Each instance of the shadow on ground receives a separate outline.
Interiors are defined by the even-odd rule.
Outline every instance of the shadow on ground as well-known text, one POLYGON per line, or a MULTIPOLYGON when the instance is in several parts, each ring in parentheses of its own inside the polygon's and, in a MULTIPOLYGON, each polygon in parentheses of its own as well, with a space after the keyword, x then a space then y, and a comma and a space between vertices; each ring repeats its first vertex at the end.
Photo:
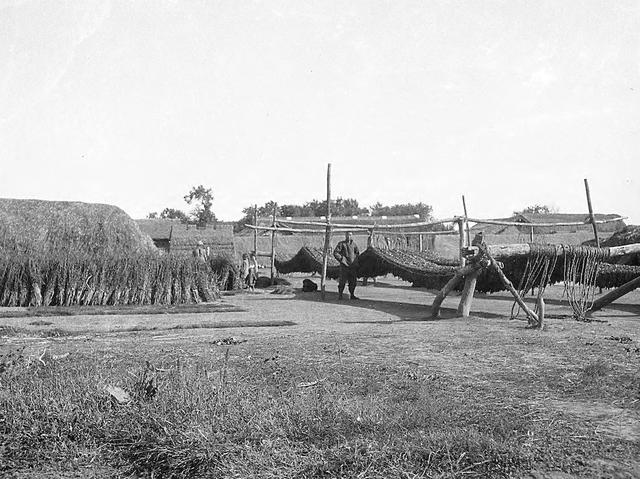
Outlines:
MULTIPOLYGON (((351 308, 359 308, 373 310, 397 316, 402 321, 434 321, 455 319, 459 317, 455 309, 449 308, 441 308, 439 318, 431 318, 432 305, 412 303, 405 303, 396 301, 363 299, 356 300, 344 299, 339 301, 337 292, 331 292, 327 291, 325 302, 332 303, 351 308)), ((296 300, 314 302, 322 302, 321 296, 320 292, 304 292, 296 290, 294 298, 296 300)), ((485 312, 474 312, 473 316, 489 319, 492 318, 504 318, 503 315, 485 312)), ((381 321, 377 320, 367 321, 347 321, 342 322, 349 323, 377 323, 386 324, 394 321, 381 321)), ((344 298, 348 298, 347 293, 344 298)))

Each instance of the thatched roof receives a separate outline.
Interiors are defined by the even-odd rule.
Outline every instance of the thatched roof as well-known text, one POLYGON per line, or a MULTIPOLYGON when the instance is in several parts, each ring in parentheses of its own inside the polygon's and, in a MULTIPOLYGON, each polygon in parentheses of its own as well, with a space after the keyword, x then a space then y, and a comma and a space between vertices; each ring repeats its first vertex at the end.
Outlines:
POLYGON ((135 220, 141 230, 155 241, 162 240, 170 240, 173 226, 180 224, 180 220, 154 219, 139 219, 135 220))
POLYGON ((155 250, 150 238, 141 232, 137 224, 121 209, 111 205, 76 202, 9 199, 0 199, 0 249, 12 251, 35 252, 77 252, 100 255, 155 250))
POLYGON ((233 224, 229 223, 221 223, 203 226, 182 223, 178 220, 158 219, 142 219, 136 221, 142 231, 148 234, 156 244, 160 242, 167 242, 169 252, 184 253, 189 253, 195 249, 201 240, 205 247, 209 247, 212 255, 220 255, 235 256, 233 224))
POLYGON ((197 247, 199 241, 202 241, 203 245, 210 248, 212 255, 224 254, 223 255, 235 256, 235 251, 232 226, 224 226, 219 228, 213 225, 208 225, 204 227, 188 224, 181 224, 173 226, 170 241, 170 252, 190 252, 197 247))

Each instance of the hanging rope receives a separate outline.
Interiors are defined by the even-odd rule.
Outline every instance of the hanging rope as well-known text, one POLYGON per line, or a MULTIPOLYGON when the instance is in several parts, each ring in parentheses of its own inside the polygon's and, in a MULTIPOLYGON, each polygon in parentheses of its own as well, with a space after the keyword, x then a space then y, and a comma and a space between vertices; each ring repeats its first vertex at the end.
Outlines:
MULTIPOLYGON (((543 296, 545 289, 552 281, 552 275, 556 266, 557 261, 557 257, 555 245, 541 245, 532 243, 530 246, 531 253, 527 258, 527 262, 518 287, 518 293, 523 299, 530 291, 532 295, 537 286, 539 296, 543 296)), ((518 317, 521 312, 520 306, 514 301, 511 311, 511 319, 518 317)), ((538 302, 534 310, 535 314, 540 314, 538 302)))
POLYGON ((564 260, 564 292, 572 309, 574 319, 581 321, 587 321, 586 312, 590 309, 593 304, 595 293, 595 285, 599 267, 602 262, 608 258, 609 254, 609 250, 579 246, 563 246, 564 252, 563 256, 564 260))

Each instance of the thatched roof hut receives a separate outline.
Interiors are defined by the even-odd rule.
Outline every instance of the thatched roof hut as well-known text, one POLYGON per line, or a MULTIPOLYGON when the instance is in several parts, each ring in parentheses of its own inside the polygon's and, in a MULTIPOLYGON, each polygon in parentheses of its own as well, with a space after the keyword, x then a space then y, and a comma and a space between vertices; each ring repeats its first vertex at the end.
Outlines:
POLYGON ((154 250, 153 244, 148 236, 141 232, 137 224, 120 208, 110 205, 77 202, 9 199, 0 199, 0 250, 39 253, 79 252, 94 255, 104 255, 147 251, 154 250))

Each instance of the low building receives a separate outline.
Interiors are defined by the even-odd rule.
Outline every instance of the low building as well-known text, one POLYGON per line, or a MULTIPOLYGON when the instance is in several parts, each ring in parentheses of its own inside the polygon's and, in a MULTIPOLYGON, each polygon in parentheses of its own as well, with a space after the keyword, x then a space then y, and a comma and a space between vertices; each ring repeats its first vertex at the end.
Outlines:
POLYGON ((221 223, 203 226, 183 223, 178 220, 154 219, 135 220, 141 231, 150 237, 157 248, 166 253, 177 254, 189 254, 198 246, 198 242, 202 241, 204 247, 209 249, 210 255, 224 255, 235 257, 233 225, 228 223, 221 223))

